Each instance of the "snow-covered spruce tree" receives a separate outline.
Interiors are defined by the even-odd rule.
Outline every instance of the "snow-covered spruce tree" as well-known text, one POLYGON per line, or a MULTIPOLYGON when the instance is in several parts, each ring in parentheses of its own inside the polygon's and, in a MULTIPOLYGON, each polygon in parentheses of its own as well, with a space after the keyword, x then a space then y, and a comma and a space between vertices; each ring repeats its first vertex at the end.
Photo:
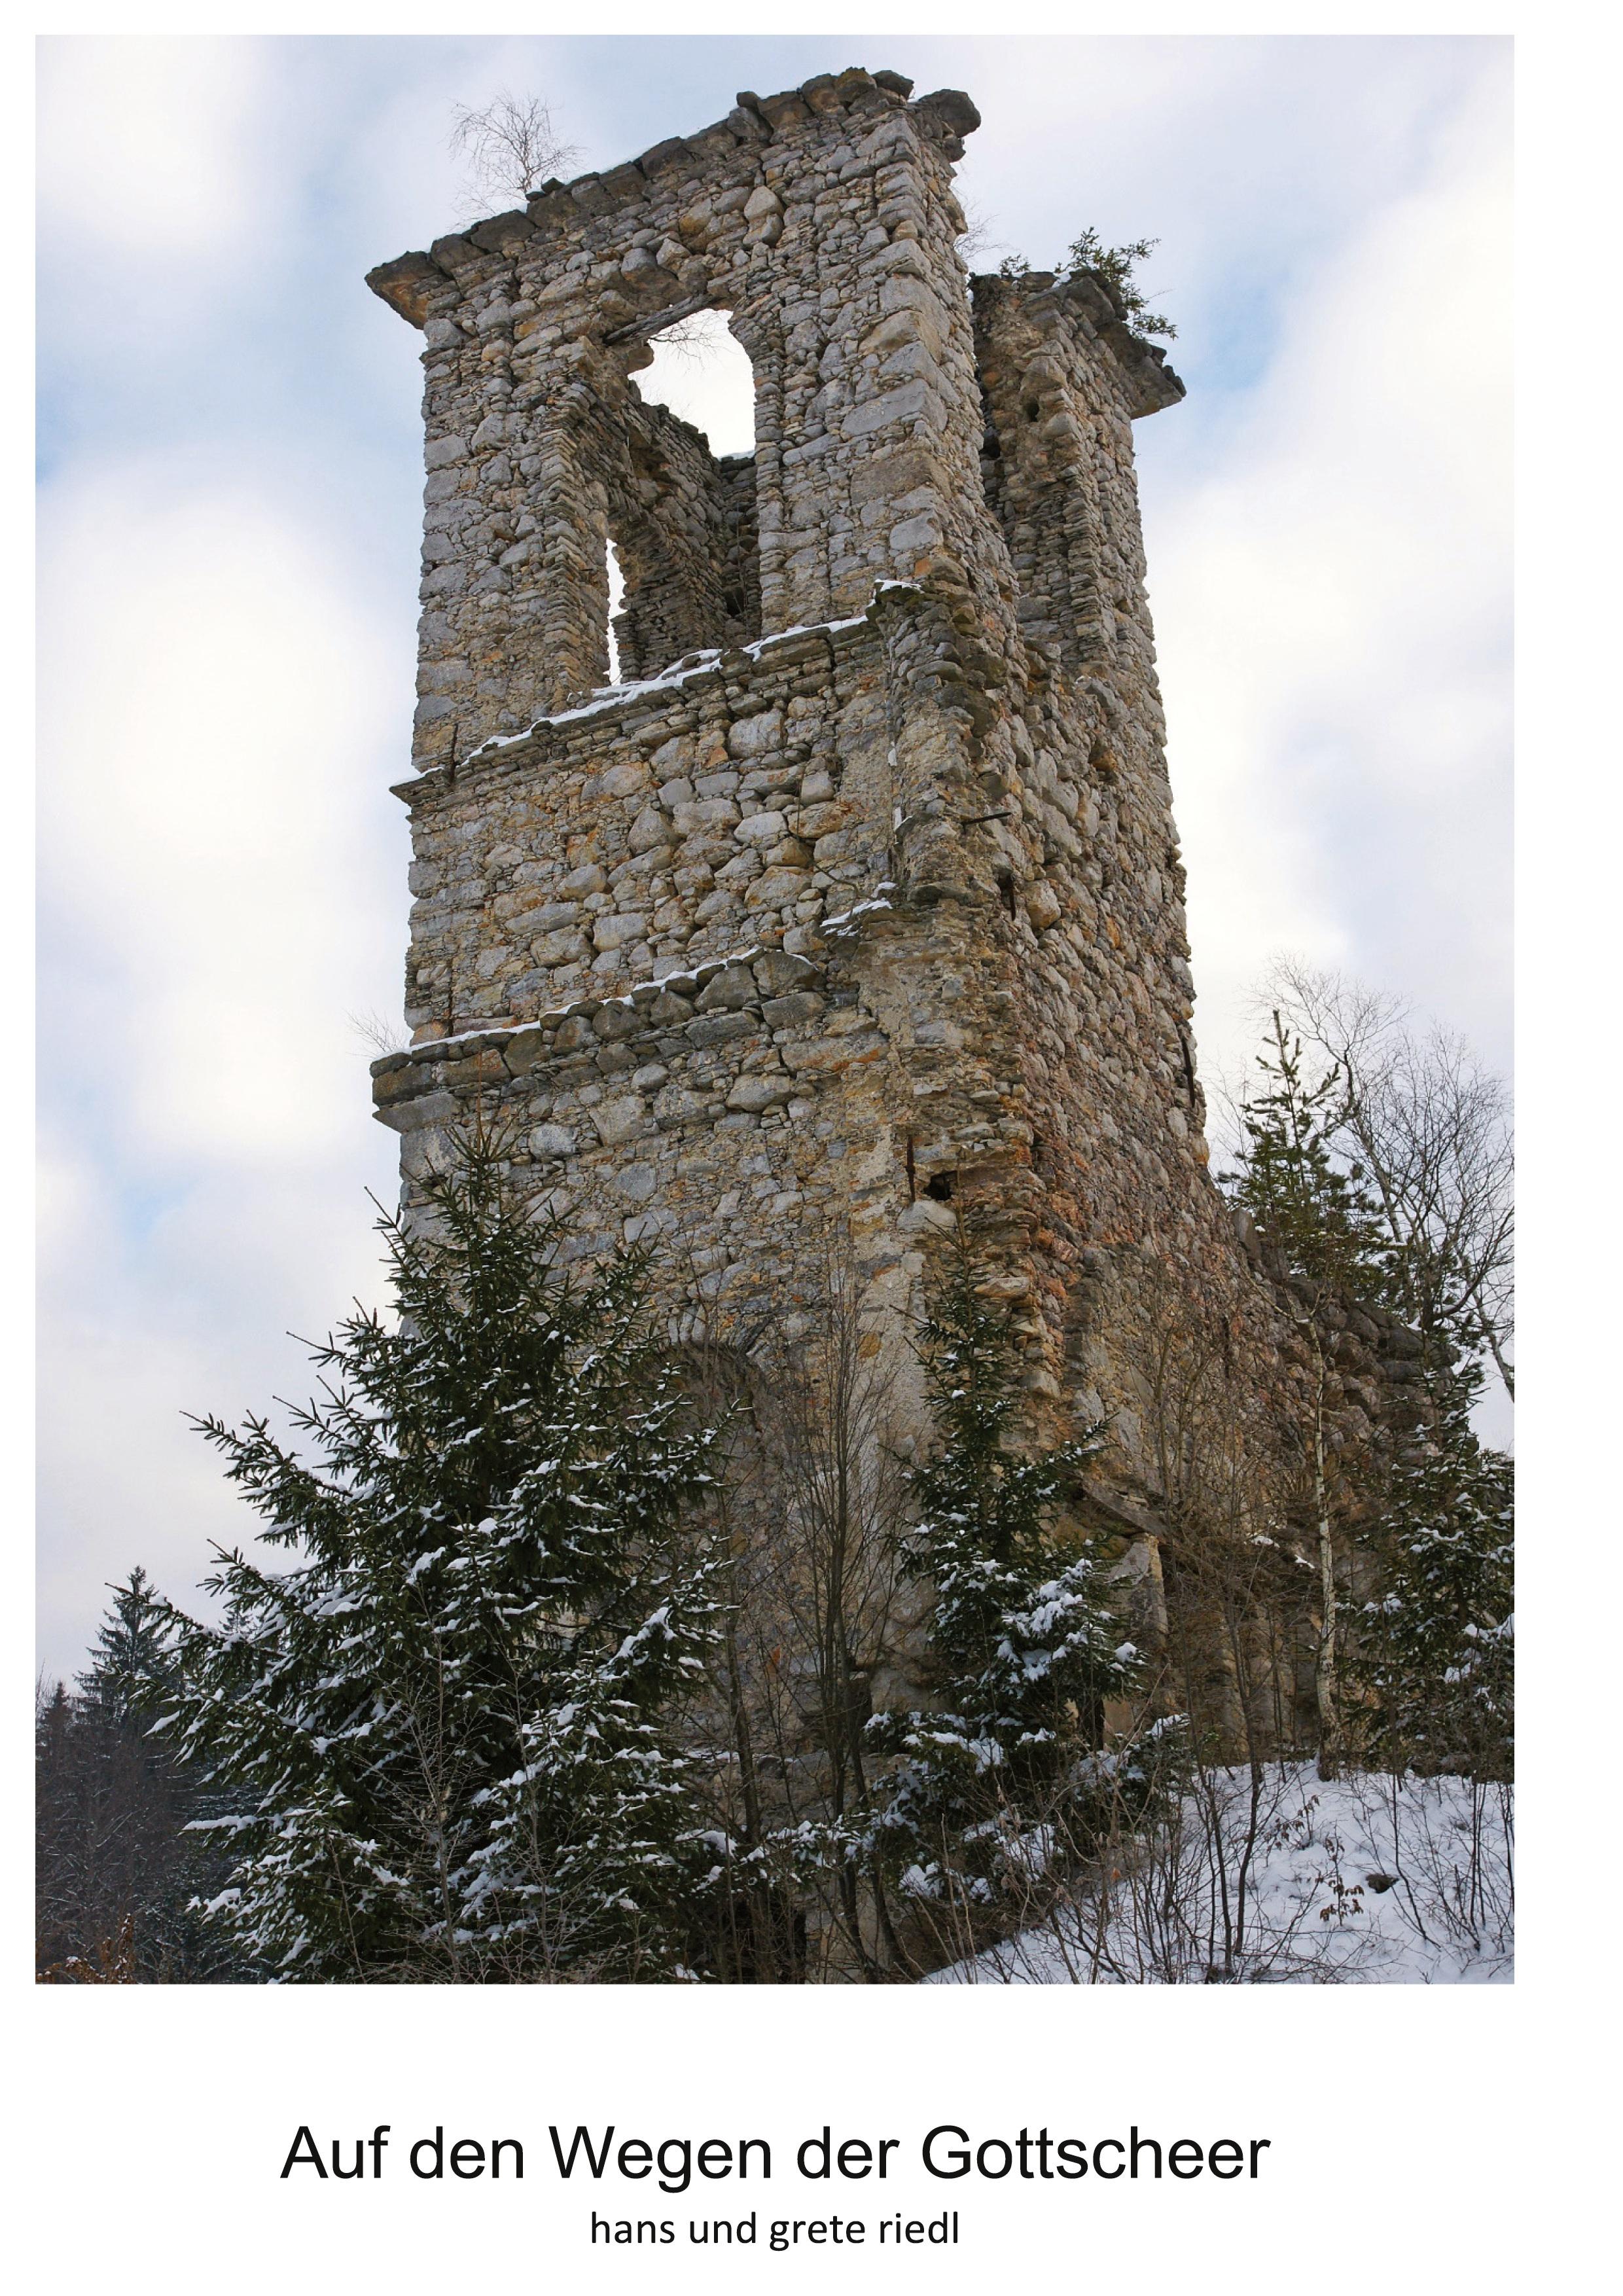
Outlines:
POLYGON ((1336 1155, 1332 1136, 1339 1121, 1340 1072, 1333 1063, 1316 1078, 1310 1077, 1302 1047, 1275 1011, 1269 1039, 1257 1059, 1260 1082, 1244 1095, 1236 1168, 1224 1181, 1232 1200, 1250 1213, 1263 1242, 1281 1256, 1297 1286, 1355 1300, 1383 1298, 1390 1281, 1390 1250, 1365 1178, 1336 1155))
POLYGON ((81 1698, 111 1719, 137 1726, 152 1720, 175 1677, 175 1662, 165 1607, 143 1566, 134 1568, 126 1584, 111 1588, 113 1599, 100 1622, 87 1668, 77 1677, 81 1698))
POLYGON ((1048 1528, 1052 1511, 1101 1447, 1102 1426, 1065 1447, 1026 1456, 1010 1447, 1018 1365, 1007 1310, 996 1308, 978 1287, 985 1275, 962 1242, 929 1302, 919 1342, 938 1441, 910 1478, 917 1521, 903 1544, 902 1572, 933 1589, 927 1649, 939 1708, 877 1714, 868 1726, 869 1749, 890 1762, 869 1804, 865 1836, 881 1868, 942 1938, 961 1941, 982 1918, 1029 1912, 1045 1881, 1081 1845, 1099 1784, 1103 1702, 1132 1686, 1137 1656, 1109 1605, 1094 1554, 1057 1550, 1048 1528))
POLYGON ((225 1877, 217 1856, 188 1825, 208 1809, 196 1780, 150 1732, 175 1670, 162 1611, 144 1571, 138 1567, 117 1587, 73 1695, 59 1684, 42 1710, 37 1739, 36 1890, 37 1965, 48 1981, 215 1983, 246 1980, 251 1972, 224 1936, 200 1918, 193 1901, 217 1890, 225 1877))
POLYGON ((1373 1713, 1365 1735, 1370 1752, 1382 1767, 1504 1782, 1513 1774, 1513 1472, 1511 1459, 1480 1444, 1468 1418, 1481 1372, 1472 1365, 1443 1389, 1434 1427, 1395 1463, 1381 1513, 1370 1539, 1381 1591, 1357 1612, 1358 1678, 1373 1698, 1373 1713))
POLYGON ((281 1978, 303 1981, 653 1979, 677 1972, 711 1860, 676 1720, 715 1634, 709 1562, 684 1531, 705 1477, 709 1439, 662 1364, 644 1300, 645 1256, 626 1250, 588 1272, 561 1270, 557 1222, 534 1218, 504 1181, 501 1143, 479 1129, 459 1141, 410 1220, 383 1218, 394 1313, 355 1312, 315 1354, 321 1396, 293 1415, 300 1449, 275 1439, 264 1419, 198 1422, 292 1564, 278 1572, 247 1554, 217 1550, 224 1620, 217 1628, 172 1613, 180 1677, 168 1731, 231 1798, 220 1820, 237 1858, 218 1915, 281 1978))

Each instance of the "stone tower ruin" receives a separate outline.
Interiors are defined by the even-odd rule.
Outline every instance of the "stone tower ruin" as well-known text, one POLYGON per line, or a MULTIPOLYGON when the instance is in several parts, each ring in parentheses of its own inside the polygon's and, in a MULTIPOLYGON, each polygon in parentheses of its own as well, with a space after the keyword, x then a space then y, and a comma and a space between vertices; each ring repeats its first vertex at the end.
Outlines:
POLYGON ((1177 835, 1171 811, 1134 472, 1133 422, 1176 403, 1184 387, 1094 273, 968 278, 952 169, 979 118, 968 97, 855 69, 763 100, 747 93, 722 121, 380 266, 370 285, 423 335, 427 478, 415 776, 401 788, 414 833, 407 1050, 373 1064, 378 1115, 401 1134, 407 1195, 443 1132, 474 1103, 509 1120, 521 1185, 571 1205, 581 1246, 658 1236, 668 1267, 720 1315, 793 1316, 823 1282, 831 1234, 854 1263, 879 1347, 894 1348, 939 1231, 965 1218, 1017 1319, 1032 1425, 1053 1436, 1109 1416, 1115 1445, 1094 1499, 1129 1540, 1155 1529, 1129 1302, 1146 1264, 1174 1265, 1240 1323, 1267 1324, 1265 1292, 1208 1170, 1177 835), (754 368, 755 453, 728 459, 633 385, 658 332, 697 311, 721 311, 754 368), (609 685, 609 541, 621 560, 620 683, 609 685))

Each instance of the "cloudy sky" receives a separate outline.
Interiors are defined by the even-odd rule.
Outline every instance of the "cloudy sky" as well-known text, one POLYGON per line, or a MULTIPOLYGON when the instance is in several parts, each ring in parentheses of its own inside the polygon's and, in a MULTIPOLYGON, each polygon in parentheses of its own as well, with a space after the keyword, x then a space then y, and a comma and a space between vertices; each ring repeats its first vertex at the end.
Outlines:
POLYGON ((1246 988, 1275 951, 1292 948, 1402 993, 1509 1062, 1508 41, 1459 37, 942 38, 73 38, 44 43, 41 144, 42 1665, 73 1669, 113 1578, 142 1561, 172 1593, 191 1588, 210 1539, 249 1529, 184 1411, 241 1412, 304 1387, 297 1345, 379 1284, 366 1190, 389 1196, 394 1137, 370 1122, 364 1021, 398 1009, 406 911, 404 817, 387 788, 407 770, 420 479, 417 338, 361 284, 366 268, 465 219, 449 110, 507 89, 544 94, 584 169, 719 118, 742 86, 766 93, 854 61, 971 90, 985 116, 961 173, 988 266, 1008 250, 1049 265, 1087 222, 1110 239, 1160 238, 1145 284, 1176 322, 1186 403, 1139 426, 1144 513, 1178 816, 1189 867, 1201 1058, 1209 1071, 1244 1060, 1246 988))

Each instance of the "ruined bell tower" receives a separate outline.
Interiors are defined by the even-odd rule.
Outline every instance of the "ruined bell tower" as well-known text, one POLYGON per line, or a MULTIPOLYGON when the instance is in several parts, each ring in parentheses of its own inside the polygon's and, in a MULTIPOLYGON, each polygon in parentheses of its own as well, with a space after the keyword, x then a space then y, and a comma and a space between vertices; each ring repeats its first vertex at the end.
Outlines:
POLYGON ((380 266, 369 283, 422 334, 427 478, 415 776, 401 787, 414 838, 406 1051, 373 1064, 379 1116, 401 1133, 406 1188, 473 1100, 510 1120, 520 1185, 570 1206, 583 1248, 651 1235, 679 1280, 721 1312, 792 1314, 816 1295, 832 1234, 854 1260, 880 1345, 893 1347, 939 1230, 967 1218, 1018 1318, 1032 1422, 1052 1434, 1111 1414, 1117 1444, 1100 1505, 1129 1525, 1154 1491, 1137 1427, 1143 1372, 1117 1306, 1150 1259, 1240 1304, 1259 1291, 1207 1168, 1177 840, 1171 814, 1134 473, 1132 424, 1180 399, 1184 388, 1093 273, 967 278, 952 169, 979 115, 962 93, 921 97, 896 73, 853 70, 737 106, 716 124, 380 266), (728 459, 633 385, 658 332, 699 310, 721 311, 754 368, 755 453, 728 459), (624 570, 618 685, 609 685, 609 542, 624 570))

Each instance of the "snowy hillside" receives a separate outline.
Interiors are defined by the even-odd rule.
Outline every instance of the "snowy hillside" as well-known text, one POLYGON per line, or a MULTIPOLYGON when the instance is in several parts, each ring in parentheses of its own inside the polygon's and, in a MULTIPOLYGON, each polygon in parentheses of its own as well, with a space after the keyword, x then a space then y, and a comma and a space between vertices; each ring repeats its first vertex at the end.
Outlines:
POLYGON ((939 1972, 926 1982, 1009 1984, 1236 1982, 1508 1983, 1513 1975, 1513 1790, 1454 1778, 1423 1779, 1364 1774, 1327 1784, 1307 1766, 1215 1772, 1202 1779, 1160 1834, 1136 1841, 1038 1923, 1000 1947, 939 1972))

